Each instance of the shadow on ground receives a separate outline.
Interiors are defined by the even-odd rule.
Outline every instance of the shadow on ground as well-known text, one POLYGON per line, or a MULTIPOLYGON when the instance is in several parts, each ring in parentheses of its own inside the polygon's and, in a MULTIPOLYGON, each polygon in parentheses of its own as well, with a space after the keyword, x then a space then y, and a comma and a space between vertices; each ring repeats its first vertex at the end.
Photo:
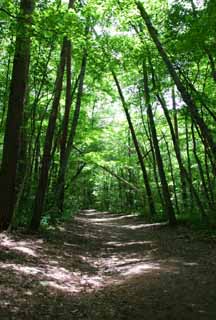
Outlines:
POLYGON ((73 220, 66 224, 58 226, 43 236, 17 234, 9 235, 5 233, 0 235, 0 319, 80 319, 84 320, 157 319, 185 320, 202 319, 216 319, 216 256, 215 243, 196 240, 189 230, 183 227, 173 229, 165 224, 145 224, 142 219, 129 215, 125 216, 96 212, 92 209, 81 213, 73 220))

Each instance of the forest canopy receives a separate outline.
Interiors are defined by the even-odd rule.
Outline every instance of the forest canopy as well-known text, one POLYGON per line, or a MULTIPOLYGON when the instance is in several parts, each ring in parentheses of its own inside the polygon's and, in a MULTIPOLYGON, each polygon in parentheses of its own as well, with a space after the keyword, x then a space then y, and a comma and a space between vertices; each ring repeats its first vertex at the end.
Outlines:
POLYGON ((215 104, 216 100, 216 4, 214 0, 134 0, 63 0, 23 0, 17 1, 2 0, 0 6, 0 142, 1 159, 0 180, 0 231, 21 226, 36 231, 41 225, 45 226, 68 217, 82 209, 92 208, 115 213, 131 213, 138 214, 152 221, 168 221, 173 226, 180 219, 215 224, 216 156, 215 104))

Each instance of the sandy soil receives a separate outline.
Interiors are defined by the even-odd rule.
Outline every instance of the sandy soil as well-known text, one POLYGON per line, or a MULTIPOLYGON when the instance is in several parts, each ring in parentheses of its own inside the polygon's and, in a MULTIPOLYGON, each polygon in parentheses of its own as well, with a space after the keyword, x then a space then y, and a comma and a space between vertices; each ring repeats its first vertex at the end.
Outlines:
POLYGON ((136 217, 94 212, 94 210, 88 210, 81 213, 73 220, 64 225, 60 225, 45 234, 32 235, 0 233, 0 320, 36 319, 41 320, 45 319, 102 320, 136 320, 146 319, 183 320, 216 319, 216 239, 204 239, 184 226, 173 229, 164 224, 157 224, 151 225, 136 217))

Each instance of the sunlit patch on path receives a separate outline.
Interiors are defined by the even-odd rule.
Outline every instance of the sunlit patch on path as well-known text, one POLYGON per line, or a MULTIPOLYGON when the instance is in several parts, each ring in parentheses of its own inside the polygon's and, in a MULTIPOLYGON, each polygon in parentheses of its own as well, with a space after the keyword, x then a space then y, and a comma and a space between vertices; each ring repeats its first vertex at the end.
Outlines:
POLYGON ((93 210, 87 210, 82 212, 73 220, 66 224, 59 226, 43 235, 38 236, 17 234, 11 235, 4 233, 0 235, 0 319, 26 319, 28 313, 28 319, 81 319, 85 320, 114 319, 143 319, 142 315, 146 314, 146 319, 216 319, 216 294, 215 290, 216 276, 215 270, 216 264, 216 252, 214 244, 191 240, 190 231, 182 227, 175 229, 169 228, 166 223, 160 224, 147 224, 142 219, 129 215, 118 215, 97 212, 93 210))

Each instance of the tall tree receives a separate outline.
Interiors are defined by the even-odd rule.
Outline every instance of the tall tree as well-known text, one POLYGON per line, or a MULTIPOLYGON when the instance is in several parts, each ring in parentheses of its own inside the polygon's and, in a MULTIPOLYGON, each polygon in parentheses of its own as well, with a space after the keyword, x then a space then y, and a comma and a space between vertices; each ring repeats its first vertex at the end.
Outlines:
MULTIPOLYGON (((67 138, 68 134, 64 131, 62 136, 63 140, 61 146, 61 152, 60 165, 58 174, 57 189, 57 203, 58 209, 59 209, 61 213, 63 211, 64 201, 65 176, 68 164, 69 159, 73 145, 80 114, 81 105, 83 93, 84 81, 86 71, 87 57, 87 50, 85 47, 83 54, 79 79, 78 89, 76 101, 75 108, 73 116, 72 123, 68 139, 67 138)), ((65 124, 66 126, 66 122, 64 122, 64 129, 66 129, 65 124)))
MULTIPOLYGON (((71 51, 71 43, 65 35, 61 50, 60 60, 57 72, 55 84, 54 89, 54 96, 46 134, 43 153, 38 185, 36 193, 33 215, 32 216, 30 227, 31 230, 36 230, 39 228, 44 205, 44 202, 48 183, 49 171, 51 162, 52 154, 52 148, 54 135, 59 106, 62 89, 64 72, 65 68, 66 60, 67 56, 68 56, 67 62, 70 59, 68 55, 71 51)), ((68 10, 69 9, 73 8, 74 2, 76 0, 69 0, 68 10)), ((70 99, 69 95, 67 99, 70 99)))
POLYGON ((58 68, 57 73, 54 89, 54 97, 48 123, 45 140, 42 160, 40 173, 39 176, 39 180, 37 189, 36 194, 33 214, 30 226, 31 230, 36 230, 39 228, 42 214, 44 205, 45 194, 47 189, 49 171, 51 160, 51 153, 56 122, 59 106, 60 99, 61 95, 64 71, 65 66, 66 54, 67 39, 64 38, 61 51, 60 60, 58 68))
POLYGON ((17 30, 12 76, 11 81, 9 98, 5 132, 4 141, 2 161, 0 175, 0 230, 4 230, 8 228, 12 220, 14 208, 16 200, 16 187, 17 165, 19 155, 20 141, 20 130, 23 118, 23 114, 25 102, 26 90, 28 81, 28 77, 30 57, 31 35, 31 19, 34 8, 34 0, 21 0, 20 5, 20 13, 17 19, 17 30))
POLYGON ((125 100, 120 84, 116 75, 113 70, 113 75, 118 91, 122 104, 127 120, 131 134, 136 151, 139 162, 142 172, 144 182, 146 190, 149 208, 149 215, 154 216, 156 213, 153 197, 151 187, 149 181, 148 175, 139 144, 134 127, 131 118, 126 101, 125 100))
MULTIPOLYGON (((184 101, 187 105, 189 109, 192 119, 196 122, 199 127, 203 137, 205 145, 209 147, 216 163, 216 148, 216 144, 210 131, 208 127, 199 113, 195 102, 193 98, 189 93, 177 73, 168 55, 159 39, 158 34, 156 30, 153 26, 149 16, 146 11, 142 3, 138 1, 136 3, 142 17, 146 25, 150 35, 157 48, 159 53, 165 64, 170 74, 184 101)), ((214 170, 216 174, 216 165, 215 163, 214 170)))
POLYGON ((154 146, 156 159, 158 168, 159 175, 160 177, 163 195, 165 205, 165 209, 170 225, 174 225, 176 224, 176 220, 175 213, 172 203, 169 189, 168 185, 164 168, 163 162, 160 151, 159 145, 156 128, 155 125, 154 118, 150 101, 150 96, 148 80, 148 74, 146 62, 144 60, 143 65, 143 69, 144 89, 145 103, 147 108, 147 112, 149 120, 151 133, 154 146))

